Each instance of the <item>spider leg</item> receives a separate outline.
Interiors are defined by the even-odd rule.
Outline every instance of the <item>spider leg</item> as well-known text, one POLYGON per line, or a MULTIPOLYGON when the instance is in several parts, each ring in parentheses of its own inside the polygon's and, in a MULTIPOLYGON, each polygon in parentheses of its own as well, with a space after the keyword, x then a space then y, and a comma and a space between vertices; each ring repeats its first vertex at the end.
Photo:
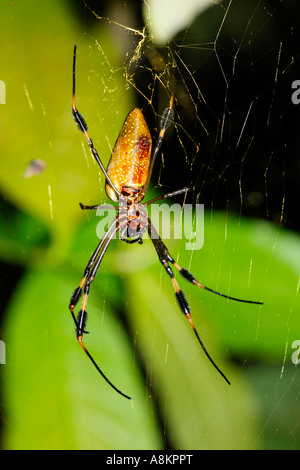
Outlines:
POLYGON ((144 193, 146 193, 149 184, 155 161, 161 147, 164 137, 166 131, 173 119, 174 115, 174 109, 173 107, 174 99, 173 95, 171 95, 168 107, 164 110, 162 117, 160 121, 160 131, 153 151, 149 168, 148 173, 148 178, 144 188, 144 193))
POLYGON ((85 328, 87 320, 87 313, 86 309, 91 283, 95 278, 107 249, 115 234, 119 228, 117 223, 119 219, 116 217, 107 230, 90 259, 85 269, 83 277, 79 285, 75 290, 71 298, 69 308, 76 326, 76 334, 77 340, 82 348, 97 370, 105 380, 113 389, 126 398, 130 399, 132 398, 128 396, 115 387, 103 372, 87 349, 83 341, 83 335, 86 333, 85 328), (76 318, 74 313, 74 309, 82 294, 83 290, 83 298, 81 304, 80 310, 76 318))
POLYGON ((108 183, 111 187, 117 196, 120 197, 121 193, 117 189, 111 180, 102 162, 96 149, 93 144, 93 142, 88 133, 88 126, 82 114, 77 110, 75 102, 75 77, 76 55, 76 51, 77 47, 75 44, 74 48, 73 59, 73 84, 72 105, 72 109, 73 117, 79 129, 84 135, 91 150, 93 156, 100 167, 108 183))
POLYGON ((134 239, 128 239, 124 237, 121 236, 120 238, 122 241, 127 243, 128 244, 132 244, 138 242, 139 244, 143 244, 143 242, 142 237, 138 237, 134 239))
POLYGON ((176 196, 183 193, 187 193, 190 189, 191 188, 186 187, 179 190, 177 190, 173 192, 164 194, 160 196, 156 197, 145 203, 142 204, 145 206, 147 206, 159 200, 168 198, 176 196))
POLYGON ((109 245, 105 246, 108 240, 110 242, 115 232, 115 230, 118 221, 116 217, 112 222, 108 229, 105 233, 97 246, 85 268, 83 276, 78 286, 74 291, 71 297, 69 305, 69 309, 74 320, 76 327, 78 326, 76 318, 74 313, 74 309, 81 297, 83 288, 89 275, 91 270, 100 252, 102 256, 101 259, 102 259, 108 246, 109 245))
POLYGON ((263 302, 259 301, 246 300, 237 298, 221 293, 199 283, 193 275, 193 274, 188 271, 187 269, 183 268, 169 255, 168 254, 168 259, 185 279, 191 283, 208 291, 223 297, 227 299, 239 302, 246 303, 261 305, 263 305, 263 302))
POLYGON ((94 205, 85 205, 81 203, 79 203, 81 209, 84 210, 99 210, 97 209, 109 210, 113 209, 115 210, 118 209, 114 206, 108 204, 94 205))
POLYGON ((208 352, 203 343, 194 325, 191 315, 191 310, 185 295, 183 291, 179 287, 174 275, 173 271, 169 265, 172 259, 167 248, 159 236, 156 230, 152 224, 150 219, 148 216, 148 232, 158 255, 160 261, 165 269, 171 280, 173 287, 175 291, 175 296, 180 309, 187 319, 194 332, 197 339, 202 349, 209 360, 214 367, 230 386, 230 382, 214 361, 208 352))
POLYGON ((107 383, 118 393, 122 396, 128 399, 132 398, 125 394, 121 391, 114 385, 112 383, 103 372, 98 365, 91 354, 89 352, 83 342, 83 335, 86 322, 87 318, 87 313, 85 309, 87 301, 88 294, 89 288, 85 288, 85 292, 84 296, 86 296, 84 302, 83 300, 84 306, 84 310, 81 309, 78 315, 77 322, 76 333, 77 339, 80 345, 86 354, 97 370, 107 383))

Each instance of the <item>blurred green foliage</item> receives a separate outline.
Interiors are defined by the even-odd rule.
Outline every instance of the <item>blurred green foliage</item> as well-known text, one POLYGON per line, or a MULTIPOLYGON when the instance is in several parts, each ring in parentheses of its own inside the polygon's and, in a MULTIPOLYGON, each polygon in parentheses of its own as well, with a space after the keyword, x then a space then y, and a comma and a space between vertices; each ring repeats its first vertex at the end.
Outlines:
POLYGON ((70 296, 81 278, 84 267, 97 242, 97 214, 81 212, 77 203, 94 204, 104 202, 103 179, 71 117, 71 72, 73 43, 78 42, 78 107, 87 120, 95 144, 106 163, 124 117, 134 105, 133 95, 127 88, 107 26, 100 22, 93 33, 82 37, 72 13, 64 2, 52 0, 51 7, 45 2, 31 0, 25 3, 2 2, 0 6, 0 37, 2 52, 0 75, 7 85, 7 104, 2 106, 0 119, 1 145, 0 187, 3 198, 0 215, 0 255, 2 260, 27 268, 5 311, 0 334, 6 345, 6 365, 0 365, 3 425, 2 447, 6 449, 163 449, 166 442, 175 449, 278 448, 299 447, 299 414, 295 392, 300 382, 290 358, 292 341, 299 338, 299 238, 268 223, 251 221, 216 212, 205 217, 205 243, 202 251, 186 252, 183 240, 167 241, 170 252, 202 282, 210 287, 233 296, 265 301, 262 307, 230 302, 180 281, 191 304, 195 324, 210 353, 233 384, 228 387, 204 356, 184 316, 178 310, 170 281, 163 271, 149 240, 141 246, 113 242, 106 255, 99 275, 92 287, 88 308, 89 318, 86 343, 103 370, 117 387, 134 398, 131 402, 116 394, 98 375, 77 344, 68 307, 70 296), (29 161, 35 158, 44 158, 46 170, 36 177, 24 179, 23 175, 29 161))

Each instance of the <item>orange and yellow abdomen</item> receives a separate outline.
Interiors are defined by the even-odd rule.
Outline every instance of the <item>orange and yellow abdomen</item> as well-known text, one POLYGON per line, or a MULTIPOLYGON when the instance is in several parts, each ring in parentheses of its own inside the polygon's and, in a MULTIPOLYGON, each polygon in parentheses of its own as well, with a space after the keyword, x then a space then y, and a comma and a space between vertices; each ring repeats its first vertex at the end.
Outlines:
MULTIPOLYGON (((107 173, 117 190, 124 195, 127 195, 132 189, 134 193, 140 193, 142 199, 142 191, 146 184, 148 177, 151 154, 152 142, 151 135, 144 117, 142 111, 136 108, 128 114, 122 127, 111 156, 107 168, 107 173)), ((118 202, 118 197, 106 180, 105 190, 108 197, 115 202, 118 202)))

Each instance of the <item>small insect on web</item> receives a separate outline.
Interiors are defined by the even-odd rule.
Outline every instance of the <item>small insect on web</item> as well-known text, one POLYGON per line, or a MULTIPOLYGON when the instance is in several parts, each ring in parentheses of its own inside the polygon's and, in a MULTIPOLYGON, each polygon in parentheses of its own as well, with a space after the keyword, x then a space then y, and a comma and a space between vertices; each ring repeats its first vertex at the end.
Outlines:
MULTIPOLYGON (((185 193, 190 189, 185 188, 159 196, 145 203, 141 203, 146 194, 155 160, 163 141, 166 130, 172 121, 174 113, 173 105, 174 97, 170 97, 169 106, 165 109, 160 122, 160 131, 153 152, 151 135, 141 110, 136 108, 127 115, 116 142, 106 170, 89 135, 87 123, 75 106, 75 82, 76 48, 75 44, 73 56, 73 82, 72 111, 75 122, 80 130, 84 135, 93 156, 100 167, 106 179, 105 189, 108 197, 113 201, 118 203, 115 217, 97 246, 85 268, 83 276, 70 301, 69 308, 76 326, 76 335, 78 342, 97 370, 111 387, 124 397, 131 398, 113 385, 100 368, 83 343, 83 337, 86 332, 87 313, 86 309, 91 285, 97 274, 105 254, 115 234, 119 231, 121 240, 129 244, 137 242, 143 244, 143 234, 147 231, 157 253, 159 260, 170 278, 175 292, 175 296, 180 309, 189 322, 202 349, 213 366, 229 385, 230 382, 211 357, 204 345, 194 325, 191 315, 191 310, 185 295, 178 285, 170 264, 179 272, 184 279, 197 286, 228 299, 241 302, 255 304, 262 304, 262 302, 238 299, 215 291, 199 283, 193 275, 186 269, 181 267, 173 258, 152 223, 145 208, 149 205, 159 200, 185 193), (79 313, 75 316, 74 310, 83 294, 79 313)), ((94 210, 103 206, 95 205, 90 206, 79 204, 82 210, 94 210)))

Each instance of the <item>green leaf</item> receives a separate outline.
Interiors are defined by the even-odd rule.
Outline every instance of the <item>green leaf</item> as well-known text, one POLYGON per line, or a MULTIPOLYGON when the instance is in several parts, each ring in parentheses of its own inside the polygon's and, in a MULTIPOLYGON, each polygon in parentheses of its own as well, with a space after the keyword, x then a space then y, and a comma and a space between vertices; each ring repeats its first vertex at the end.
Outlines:
POLYGON ((90 318, 87 328, 91 333, 85 336, 85 344, 109 379, 125 393, 132 397, 132 402, 117 394, 103 379, 90 362, 76 341, 74 324, 67 307, 69 298, 77 282, 64 271, 30 271, 23 280, 7 314, 7 322, 4 328, 7 362, 1 370, 4 387, 5 412, 9 424, 4 437, 4 449, 146 449, 163 448, 157 428, 157 423, 151 411, 151 404, 147 398, 147 389, 140 374, 132 348, 120 321, 116 319, 106 299, 107 290, 115 288, 104 280, 101 297, 95 292, 89 303, 90 318))

